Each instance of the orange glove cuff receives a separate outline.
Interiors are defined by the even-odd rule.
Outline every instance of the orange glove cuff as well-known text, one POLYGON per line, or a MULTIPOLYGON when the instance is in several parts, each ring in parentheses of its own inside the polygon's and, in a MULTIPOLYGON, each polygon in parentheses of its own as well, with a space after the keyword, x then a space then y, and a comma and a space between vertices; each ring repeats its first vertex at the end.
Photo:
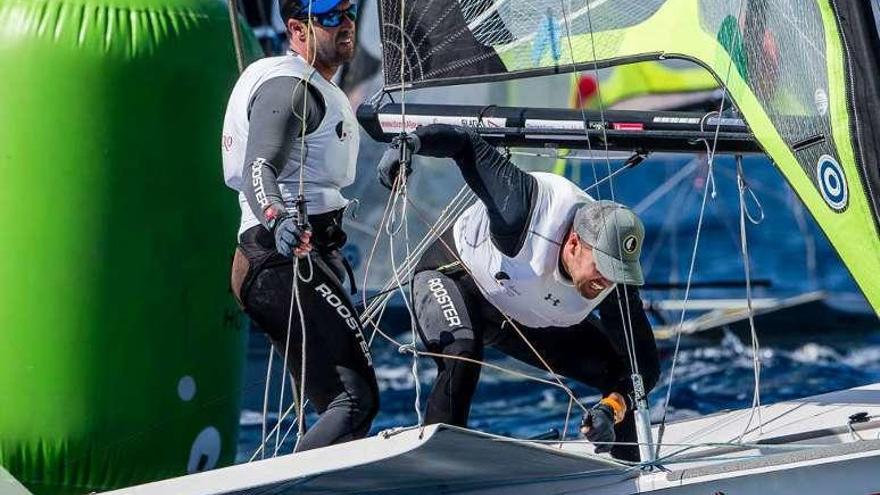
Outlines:
POLYGON ((600 400, 600 403, 608 406, 614 411, 614 423, 617 424, 622 422, 627 411, 627 407, 625 399, 620 394, 616 393, 612 393, 600 400))

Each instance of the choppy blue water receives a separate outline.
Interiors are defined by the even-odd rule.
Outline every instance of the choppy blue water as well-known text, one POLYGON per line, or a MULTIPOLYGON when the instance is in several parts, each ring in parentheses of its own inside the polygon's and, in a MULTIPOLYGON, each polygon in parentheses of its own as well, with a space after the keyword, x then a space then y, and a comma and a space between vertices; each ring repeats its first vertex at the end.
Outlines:
MULTIPOLYGON (((780 177, 765 159, 749 158, 744 163, 746 178, 757 199, 748 198, 749 209, 756 220, 763 209, 764 221, 746 228, 753 279, 772 280, 772 286, 755 289, 755 297, 785 296, 820 288, 838 294, 856 294, 855 284, 807 212, 798 211, 798 203, 780 177), (811 255, 816 265, 810 268, 811 255)), ((880 323, 865 331, 840 327, 832 317, 826 327, 806 333, 799 331, 805 324, 793 317, 783 325, 757 329, 758 336, 772 335, 760 349, 762 403, 770 403, 880 381, 880 323)), ((751 405, 754 383, 750 342, 728 331, 712 341, 684 341, 679 357, 668 411, 671 420, 751 405)), ((569 402, 563 391, 487 369, 482 374, 471 413, 472 428, 520 437, 532 436, 553 428, 562 429, 569 402)), ((642 259, 649 282, 685 281, 688 271, 706 172, 703 164, 695 174, 671 188, 666 195, 641 213, 647 233, 642 259)), ((707 202, 693 280, 744 279, 739 233, 739 207, 733 159, 718 159, 715 172, 715 197, 707 202)), ((395 426, 416 424, 415 391, 411 359, 379 339, 373 347, 382 400, 381 411, 373 426, 373 432, 395 426)), ((264 340, 255 333, 251 339, 238 460, 246 460, 258 447, 262 434, 262 408, 268 351, 264 340)), ((615 182, 614 199, 635 207, 685 164, 689 157, 673 157, 647 162, 615 182)), ((670 343, 661 344, 663 378, 650 397, 653 418, 658 420, 662 413, 672 354, 670 343)), ((419 382, 424 400, 436 368, 426 358, 419 363, 419 382)), ((690 297, 745 297, 745 289, 693 290, 690 297)), ((281 373, 275 372, 268 417, 269 429, 278 419, 278 382, 281 373)), ((487 356, 493 363, 540 375, 538 371, 491 351, 487 356)), ((839 297, 838 304, 855 311, 869 311, 859 296, 839 297)), ((573 382, 568 384, 587 403, 598 399, 596 392, 573 382)), ((645 293, 646 298, 682 297, 684 291, 645 293)), ((290 452, 294 431, 280 447, 280 452, 290 452)), ((581 172, 582 185, 592 183, 592 171, 581 172)), ((607 187, 593 196, 611 198, 612 191, 607 187)), ((292 423, 288 420, 282 426, 282 435, 292 423)), ((573 415, 571 425, 580 419, 573 415)), ((284 407, 289 406, 289 391, 284 407)))

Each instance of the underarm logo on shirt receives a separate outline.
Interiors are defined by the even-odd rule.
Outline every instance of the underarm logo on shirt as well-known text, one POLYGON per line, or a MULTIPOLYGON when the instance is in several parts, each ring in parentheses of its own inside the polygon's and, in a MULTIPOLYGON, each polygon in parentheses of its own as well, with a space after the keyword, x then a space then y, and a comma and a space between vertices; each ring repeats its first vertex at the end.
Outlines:
POLYGON ((447 321, 449 327, 461 326, 461 320, 452 300, 442 282, 439 278, 428 279, 428 286, 436 301, 440 306, 444 317, 447 321))
POLYGON ((330 287, 323 283, 315 287, 315 291, 319 293, 323 298, 337 313, 354 333, 359 345, 367 360, 368 364, 372 366, 372 361, 368 346, 359 327, 355 317, 339 296, 336 295, 330 287))
POLYGON ((264 159, 257 159, 251 164, 252 184, 254 188, 256 199, 262 208, 269 206, 269 201, 266 195, 263 183, 262 168, 265 163, 264 159))
POLYGON ((234 142, 233 137, 232 135, 227 134, 223 134, 222 137, 221 144, 223 149, 227 152, 229 152, 232 148, 234 142))

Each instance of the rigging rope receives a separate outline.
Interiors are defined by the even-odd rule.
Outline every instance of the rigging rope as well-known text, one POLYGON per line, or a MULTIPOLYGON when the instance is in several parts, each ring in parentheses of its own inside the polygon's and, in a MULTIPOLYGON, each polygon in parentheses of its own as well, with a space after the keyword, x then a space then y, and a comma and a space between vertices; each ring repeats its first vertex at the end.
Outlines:
MULTIPOLYGON (((606 178, 602 181, 608 180, 612 201, 615 201, 613 182, 607 136, 604 103, 602 99, 600 80, 592 19, 592 9, 591 2, 587 2, 586 9, 593 63, 593 72, 597 84, 596 93, 599 104, 602 138, 604 145, 604 159, 607 171, 606 178)), ((620 302, 620 286, 615 283, 615 288, 625 339, 627 355, 632 373, 638 375, 638 361, 636 356, 634 335, 626 285, 623 286, 623 295, 626 300, 625 307, 620 302)), ((560 3, 566 30, 566 38, 569 48, 572 71, 576 87, 581 75, 575 61, 569 18, 564 0, 560 0, 560 3)), ((589 156, 593 156, 592 144, 589 134, 589 124, 581 91, 576 91, 577 98, 588 148, 589 156)), ((594 187, 600 184, 595 167, 592 167, 594 179, 594 187)), ((597 188, 596 198, 602 200, 601 190, 597 188)), ((636 394, 640 393, 634 379, 634 390, 636 394)), ((620 242, 620 231, 616 228, 617 241, 620 242)))
MULTIPOLYGON (((267 439, 267 431, 266 433, 268 410, 269 394, 271 379, 271 375, 274 352, 274 346, 270 344, 268 354, 268 362, 265 382, 261 423, 261 446, 258 452, 261 454, 261 459, 265 459, 265 450, 262 448, 265 446, 267 439)), ((255 457, 257 453, 256 451, 251 459, 252 461, 255 457)))
MULTIPOLYGON (((525 336, 515 321, 506 314, 502 313, 505 322, 509 324, 534 355, 535 355, 547 371, 554 377, 557 384, 566 391, 569 396, 579 405, 584 412, 587 412, 586 407, 581 404, 570 388, 564 385, 559 377, 540 353, 525 336)), ((447 251, 450 254, 459 262, 462 269, 467 272, 478 286, 477 278, 473 276, 473 272, 467 266, 455 250, 455 249, 448 245, 442 237, 438 237, 437 239, 447 251)), ((421 212, 415 204, 411 204, 419 217, 424 223, 428 223, 421 212)))
MULTIPOLYGON (((305 256, 309 271, 308 277, 303 276, 300 269, 300 259, 294 252, 290 307, 283 355, 281 388, 279 394, 278 418, 276 427, 272 430, 276 432, 273 457, 277 455, 284 442, 280 437, 280 426, 290 412, 290 408, 284 412, 284 395, 287 376, 290 338, 293 322, 293 308, 295 303, 299 317, 301 334, 301 353, 299 394, 296 390, 296 381, 292 372, 290 373, 293 401, 297 414, 295 423, 298 427, 297 438, 294 447, 294 451, 305 433, 305 410, 306 350, 307 332, 304 313, 299 294, 299 281, 310 283, 314 276, 314 267, 309 252, 305 256)), ((298 175, 298 195, 295 201, 296 219, 299 225, 307 225, 308 221, 304 198, 304 171, 306 147, 305 140, 307 128, 306 114, 309 92, 304 86, 302 112, 297 111, 291 100, 291 108, 294 114, 299 116, 301 128, 300 143, 300 159, 298 175)), ((310 0, 307 9, 306 32, 306 56, 311 56, 311 60, 304 59, 312 69, 304 79, 300 79, 296 84, 306 86, 317 70, 314 64, 317 51, 312 49, 312 40, 316 38, 312 18, 312 5, 310 0)), ((272 361, 270 355, 264 396, 264 400, 268 400, 272 361)), ((267 411, 264 405, 263 421, 265 424, 267 411)), ((273 343, 269 352, 277 351, 273 343)), ((294 90, 291 96, 292 100, 298 91, 294 90)), ((268 439, 264 436, 261 443, 265 444, 268 439)), ((302 56, 300 53, 293 56, 302 56)), ((262 431, 265 435, 265 426, 262 431)))
MULTIPOLYGON (((655 456, 659 455, 659 451, 665 431, 672 386, 674 382, 674 373, 680 348, 682 329, 690 293, 690 289, 699 241, 709 184, 713 184, 713 199, 715 194, 714 187, 714 178, 713 173, 714 159, 717 147, 724 107, 728 94, 727 84, 730 78, 733 61, 732 55, 729 59, 725 81, 721 84, 723 89, 716 122, 712 146, 704 139, 702 140, 708 149, 707 162, 708 168, 707 177, 693 249, 679 322, 676 328, 676 340, 664 404, 662 418, 658 430, 658 436, 655 456)), ((740 0, 738 8, 737 19, 742 17, 744 1, 740 0)), ((706 114, 699 124, 702 132, 704 122, 710 114, 706 114)))
MULTIPOLYGON (((739 437, 740 441, 745 436, 757 410, 759 433, 763 433, 763 423, 761 414, 760 387, 760 375, 761 365, 758 340, 754 319, 754 312, 752 302, 750 259, 748 250, 746 226, 746 217, 753 223, 757 224, 748 212, 745 203, 745 191, 749 189, 744 177, 741 154, 736 156, 737 182, 739 194, 741 250, 746 282, 748 317, 752 344, 754 379, 755 381, 751 413, 745 427, 739 437)), ((763 209, 761 218, 763 219, 763 209)))
MULTIPOLYGON (((554 377, 555 381, 545 380, 489 363, 464 357, 417 350, 414 344, 405 345, 397 341, 382 331, 378 325, 378 318, 374 317, 377 308, 384 308, 391 295, 385 295, 377 300, 367 309, 362 317, 363 322, 368 322, 374 326, 374 331, 371 342, 376 333, 397 346, 401 352, 413 352, 414 359, 418 356, 432 357, 465 361, 494 369, 527 379, 559 387, 569 395, 570 399, 585 412, 587 411, 574 394, 558 377, 543 358, 519 330, 515 323, 504 314, 505 319, 519 334, 522 339, 543 364, 549 373, 554 377)), ((474 195, 467 187, 463 187, 452 202, 443 212, 435 225, 431 225, 424 215, 411 199, 406 196, 406 201, 411 205, 421 220, 429 230, 428 234, 422 241, 425 247, 412 253, 404 261, 404 265, 395 270, 394 279, 398 281, 403 274, 409 276, 423 250, 428 247, 428 241, 439 240, 443 245, 459 262, 470 275, 469 271, 463 264, 455 251, 438 236, 458 217, 459 211, 473 200, 474 195), (439 228, 446 224, 445 228, 439 228)), ((394 188, 399 187, 397 181, 394 188)))
POLYGON ((711 182, 708 177, 712 173, 713 161, 711 152, 707 157, 707 164, 708 168, 707 175, 707 179, 705 183, 692 252, 686 281, 682 307, 678 324, 676 326, 676 339, 664 403, 663 404, 663 413, 658 431, 657 444, 657 450, 655 455, 659 455, 659 450, 665 430, 666 421, 671 393, 680 346, 682 333, 682 329, 690 295, 690 291, 701 234, 706 203, 709 196, 708 188, 711 182))
MULTIPOLYGON (((300 161, 298 175, 298 193, 295 203, 297 217, 295 221, 301 226, 308 226, 308 219, 304 194, 304 172, 306 156, 306 134, 307 128, 306 113, 309 92, 307 85, 318 69, 314 65, 317 55, 317 47, 313 45, 313 41, 317 40, 312 14, 312 2, 308 1, 306 31, 306 51, 311 60, 306 61, 312 68, 306 79, 302 80, 303 87, 303 101, 301 117, 300 161)), ((307 283, 311 282, 314 276, 314 268, 311 257, 312 253, 306 253, 305 258, 309 267, 309 274, 308 278, 302 276, 299 268, 300 258, 296 257, 293 266, 293 275, 292 298, 295 298, 301 329, 301 357, 299 405, 297 419, 298 430, 294 450, 298 447, 305 433, 305 410, 306 394, 305 390, 307 362, 307 329, 299 289, 299 280, 307 283)), ((288 321, 287 338, 289 342, 292 320, 292 314, 288 321)), ((287 364, 285 355, 285 368, 287 364)), ((285 373, 282 378, 286 377, 285 373)))
MULTIPOLYGON (((271 381, 271 372, 274 350, 274 344, 270 344, 266 377, 265 381, 263 405, 261 424, 261 444, 257 451, 255 451, 249 462, 254 460, 257 454, 261 454, 261 458, 265 458, 265 446, 272 432, 266 433, 269 397, 269 392, 271 381)), ((244 57, 241 36, 238 21, 238 9, 237 0, 228 0, 227 4, 230 23, 230 27, 233 39, 233 47, 239 74, 244 70, 244 57)), ((282 392, 285 387, 282 381, 282 392)), ((280 421, 275 428, 278 428, 280 421)))
MULTIPOLYGON (((713 172, 714 158, 719 136, 721 123, 720 118, 715 126, 715 130, 711 145, 704 139, 708 153, 707 158, 708 172, 694 247, 685 292, 685 301, 677 331, 676 347, 668 387, 660 436, 662 440, 662 433, 665 423, 674 375, 675 364, 680 348, 681 330, 690 290, 690 286, 694 272, 695 260, 706 202, 709 196, 715 197, 715 185, 713 172), (713 188, 710 195, 709 187, 713 188)), ((632 329, 631 311, 626 285, 622 288, 626 304, 621 303, 618 293, 618 304, 624 323, 624 331, 626 336, 627 352, 633 372, 638 375, 638 364, 636 356, 634 335, 632 329)), ((601 88, 596 92, 599 99, 600 116, 603 123, 601 127, 605 149, 605 158, 607 173, 601 182, 598 178, 595 167, 592 168, 594 177, 594 185, 590 188, 597 188, 601 183, 608 182, 611 193, 611 200, 615 199, 613 179, 621 170, 612 173, 611 169, 606 130, 604 123, 604 104, 601 97, 601 88)), ((382 296, 372 302, 361 317, 364 322, 370 322, 375 328, 371 341, 377 332, 391 341, 396 342, 380 330, 376 319, 377 313, 380 317, 390 296, 382 296)), ((598 64, 590 5, 588 3, 587 8, 591 44, 593 52, 593 70, 598 82, 598 64)), ((407 256, 400 268, 395 270, 395 278, 400 290, 404 293, 400 276, 411 271, 415 262, 411 256, 407 256)), ((592 144, 589 138, 589 129, 581 94, 577 93, 590 156, 589 160, 595 160, 592 144)), ((400 47, 401 51, 401 92, 405 92, 405 67, 406 59, 405 46, 402 40, 400 47)), ((718 115, 722 114, 727 93, 726 83, 729 79, 732 62, 731 58, 725 80, 724 89, 718 115)), ((439 233, 429 226, 429 234, 420 242, 420 247, 433 241, 432 237, 439 235, 445 229, 438 229, 439 233)), ((563 12, 565 22, 570 53, 573 54, 570 26, 564 3, 563 12)), ((405 97, 401 110, 402 130, 406 130, 405 109, 405 97)), ((404 17, 404 4, 401 0, 401 19, 400 30, 403 37, 404 17)), ((575 76, 579 74, 572 58, 572 65, 575 76)), ((740 0, 739 11, 739 17, 742 12, 743 2, 740 0)), ((422 254, 418 248, 413 254, 417 257, 422 254)), ((597 195, 601 200, 601 191, 597 191, 597 195)), ((364 302, 366 307, 366 292, 364 293, 364 302)), ((548 371, 554 374, 548 365, 548 371)), ((443 356, 447 358, 455 358, 452 356, 443 356)), ((449 247, 445 246, 449 250, 455 254, 449 247)), ((524 341, 524 336, 518 332, 524 341)), ((442 218, 438 218, 438 225, 442 218)), ((535 354, 543 361, 540 355, 535 354)), ((617 231, 618 238, 621 233, 617 231)), ((621 290, 617 286, 616 291, 621 290)), ((659 441, 657 447, 659 452, 659 441)), ((413 350, 414 354, 418 351, 413 350)), ((407 197, 406 201, 410 201, 407 197)))
POLYGON ((244 69, 244 57, 240 29, 239 31, 238 16, 238 11, 237 0, 228 0, 227 3, 231 32, 232 30, 234 52, 239 73, 241 73, 244 69))
MULTIPOLYGON (((397 230, 390 227, 394 224, 395 213, 394 205, 392 205, 392 214, 388 222, 386 230, 389 236, 389 251, 392 268, 397 286, 410 317, 411 333, 412 340, 409 345, 415 350, 417 337, 416 330, 416 319, 411 302, 411 298, 407 297, 405 288, 395 261, 394 236, 403 228, 405 239, 406 259, 410 258, 411 252, 409 246, 407 212, 407 176, 404 169, 408 166, 407 148, 404 142, 400 147, 401 157, 401 171, 398 175, 393 186, 391 193, 395 197, 394 204, 401 200, 400 213, 402 220, 397 230)), ((414 353, 411 370, 413 374, 415 393, 414 407, 418 425, 423 425, 423 418, 420 405, 421 401, 421 386, 418 371, 418 355, 414 353)))
MULTIPOLYGON (((566 390, 571 399, 571 403, 577 403, 586 413, 586 408, 577 399, 568 387, 564 385, 546 361, 527 339, 515 323, 506 315, 504 315, 505 319, 517 333, 551 375, 555 377, 559 386, 566 390)), ((622 321, 626 321, 629 325, 624 324, 627 335, 626 341, 628 354, 630 357, 631 369, 638 374, 638 366, 635 358, 634 343, 634 339, 632 332, 631 312, 629 306, 629 302, 626 300, 626 312, 624 315, 624 309, 619 300, 619 293, 618 296, 619 310, 621 311, 622 321)), ((384 310, 385 305, 390 298, 390 296, 378 298, 375 305, 371 304, 365 311, 362 317, 362 322, 370 322, 374 327, 374 332, 370 339, 370 343, 377 332, 390 341, 398 343, 386 335, 379 327, 377 321, 373 321, 376 314, 375 308, 380 308, 384 310)), ((600 181, 596 175, 595 167, 593 167, 594 180, 594 184, 588 189, 597 188, 603 183, 607 181, 611 183, 612 193, 613 199, 613 179, 616 175, 631 167, 624 167, 612 173, 610 165, 610 156, 607 144, 607 139, 603 139, 605 142, 605 159, 608 172, 605 178, 600 181)), ((404 133, 406 129, 405 110, 405 45, 402 40, 400 45, 401 55, 401 77, 400 81, 401 93, 401 128, 404 133)), ((428 243, 439 238, 439 234, 446 230, 444 229, 436 229, 429 224, 423 217, 423 221, 429 228, 429 234, 422 240, 426 248, 428 243), (434 237, 434 239, 429 240, 430 237, 434 237)), ((403 269, 408 276, 416 261, 413 257, 408 255, 404 262, 403 269)), ((406 297, 402 285, 400 270, 399 271, 395 265, 394 270, 394 278, 403 295, 406 303, 406 297)), ((400 31, 403 36, 404 19, 405 9, 403 0, 401 0, 401 18, 400 31)), ((438 239, 443 243, 444 247, 452 253, 454 257, 458 258, 457 253, 451 248, 441 239, 438 239)), ((584 128, 588 135, 585 112, 582 104, 580 106, 584 122, 584 128)), ((407 307, 414 325, 415 316, 411 308, 407 302, 407 307)), ((373 255, 378 238, 377 238, 371 251, 368 263, 372 260, 373 255)), ((392 237, 396 232, 386 228, 386 232, 392 237)), ((592 158, 592 148, 587 134, 591 158, 592 158)), ((394 266, 393 249, 392 251, 392 263, 394 266)), ((624 297, 626 297, 626 287, 624 287, 624 297)), ((571 45, 570 35, 568 39, 570 47, 571 45)), ((364 303, 366 300, 366 294, 364 291, 364 303)), ((418 352, 414 350, 414 359, 418 352)), ((385 221, 385 216, 383 213, 383 224, 385 221)), ((456 358, 453 356, 445 356, 443 357, 456 358)), ((566 26, 568 26, 567 16, 566 18, 566 26)), ((606 132, 603 126, 603 135, 606 132)), ((601 192, 597 195, 601 198, 601 192)), ((405 208, 402 208, 402 212, 405 212, 405 208)), ((384 292, 388 288, 382 288, 384 292)), ((415 341, 413 341, 412 347, 415 345, 415 341)), ((567 428, 567 420, 564 429, 567 428)), ((569 409, 567 416, 571 413, 569 409)), ((407 197, 405 201, 410 201, 407 197)), ((366 286, 366 276, 364 286, 366 286)), ((603 123, 604 121, 604 111, 603 114, 603 123)), ((619 241, 619 231, 618 234, 618 243, 619 241)), ((417 376, 415 381, 418 383, 417 376)), ((386 203, 386 211, 388 206, 386 203)), ((466 271, 468 267, 464 267, 466 271)), ((421 252, 417 255, 420 256, 421 252)))

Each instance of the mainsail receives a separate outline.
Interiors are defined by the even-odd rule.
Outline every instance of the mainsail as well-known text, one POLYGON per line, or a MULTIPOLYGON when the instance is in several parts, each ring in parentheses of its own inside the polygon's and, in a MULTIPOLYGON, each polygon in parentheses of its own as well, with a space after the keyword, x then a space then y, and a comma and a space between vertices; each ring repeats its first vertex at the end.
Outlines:
POLYGON ((672 58, 689 59, 707 68, 725 88, 760 144, 814 216, 875 310, 880 313, 880 135, 873 130, 880 128, 880 70, 877 59, 880 46, 870 3, 857 0, 458 0, 443 2, 427 0, 382 0, 381 12, 385 76, 387 90, 499 80, 583 70, 639 61, 672 58))

